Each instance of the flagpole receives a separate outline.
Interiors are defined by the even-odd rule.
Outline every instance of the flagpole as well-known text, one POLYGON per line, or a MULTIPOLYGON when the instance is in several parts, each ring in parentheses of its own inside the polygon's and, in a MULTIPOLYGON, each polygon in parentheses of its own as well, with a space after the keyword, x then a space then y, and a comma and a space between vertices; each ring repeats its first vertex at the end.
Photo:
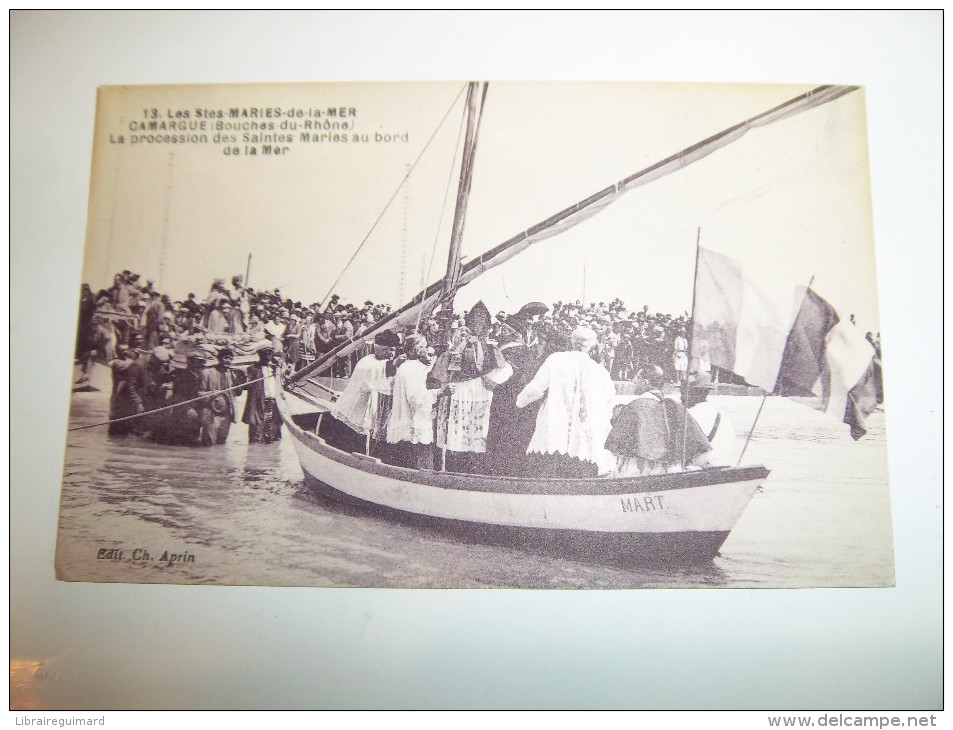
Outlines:
MULTIPOLYGON (((763 397, 755 418, 748 433, 743 447, 737 463, 739 466, 746 450, 765 404, 768 394, 766 390, 763 397)), ((805 290, 805 298, 812 284, 815 277, 812 275, 805 290)), ((777 380, 780 381, 783 388, 783 381, 779 372, 777 380)), ((792 321, 792 328, 796 324, 792 321)))
POLYGON ((687 360, 685 380, 681 385, 681 398, 682 404, 685 409, 683 421, 682 468, 686 468, 687 444, 687 431, 688 409, 685 405, 687 397, 689 374, 691 368, 694 322, 693 318, 696 300, 697 279, 700 245, 701 226, 697 228, 696 242, 695 263, 693 279, 693 288, 692 301, 687 331, 687 349, 686 356, 687 360))
MULTIPOLYGON (((696 304, 698 267, 700 251, 700 241, 701 229, 699 225, 697 230, 696 243, 695 264, 694 269, 692 302, 689 320, 690 326, 688 329, 688 350, 687 354, 689 363, 688 367, 690 368, 692 351, 693 351, 694 312, 696 304)), ((686 369, 686 380, 688 371, 686 369)))
POLYGON ((737 463, 736 466, 740 466, 743 457, 749 443, 755 427, 758 421, 766 401, 767 395, 766 390, 753 423, 748 433, 737 463))

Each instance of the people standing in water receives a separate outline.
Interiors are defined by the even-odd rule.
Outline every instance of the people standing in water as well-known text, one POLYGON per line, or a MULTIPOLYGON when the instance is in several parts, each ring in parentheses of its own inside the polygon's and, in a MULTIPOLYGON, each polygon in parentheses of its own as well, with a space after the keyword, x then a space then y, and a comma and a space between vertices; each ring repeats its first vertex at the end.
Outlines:
POLYGON ((235 420, 235 409, 233 392, 234 376, 231 370, 233 351, 228 348, 220 348, 217 353, 218 363, 214 366, 203 370, 198 396, 205 396, 200 408, 200 443, 205 446, 220 445, 226 442, 231 425, 235 420))
POLYGON ((149 354, 142 349, 143 339, 138 333, 134 332, 128 336, 128 344, 122 348, 117 344, 116 359, 110 363, 113 374, 113 390, 110 405, 110 422, 109 433, 119 435, 130 433, 145 435, 149 433, 151 425, 148 421, 147 414, 151 406, 149 397, 150 385, 150 376, 148 368, 149 354), (112 423, 113 419, 127 419, 112 423))
POLYGON ((182 445, 194 445, 198 443, 201 426, 198 398, 205 367, 204 357, 196 352, 187 356, 187 368, 176 370, 173 376, 171 402, 176 405, 170 409, 168 420, 168 438, 171 443, 182 445))
POLYGON ((277 408, 277 396, 280 387, 277 380, 279 369, 275 363, 275 347, 268 341, 263 341, 257 351, 259 361, 248 368, 246 389, 247 395, 241 422, 248 425, 249 443, 273 443, 281 438, 281 418, 277 408))
POLYGON ((139 415, 145 412, 144 397, 148 381, 144 365, 139 356, 137 335, 134 337, 130 347, 120 343, 116 348, 116 358, 109 363, 112 374, 112 389, 109 407, 109 418, 108 435, 113 436, 140 432, 139 415))

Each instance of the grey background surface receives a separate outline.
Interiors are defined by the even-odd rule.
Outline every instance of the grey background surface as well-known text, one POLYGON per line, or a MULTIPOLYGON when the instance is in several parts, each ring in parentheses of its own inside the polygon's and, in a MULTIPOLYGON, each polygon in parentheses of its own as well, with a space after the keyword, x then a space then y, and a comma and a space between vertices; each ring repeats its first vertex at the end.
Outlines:
POLYGON ((938 12, 645 13, 61 12, 11 13, 11 207, 10 658, 41 662, 46 670, 33 689, 43 706, 65 709, 322 708, 935 709, 942 706, 941 298, 942 14, 938 12), (85 223, 96 86, 109 84, 434 79, 594 79, 849 83, 866 85, 888 414, 889 452, 896 549, 897 588, 875 590, 563 592, 501 591, 402 591, 65 584, 53 580, 53 557, 85 223))

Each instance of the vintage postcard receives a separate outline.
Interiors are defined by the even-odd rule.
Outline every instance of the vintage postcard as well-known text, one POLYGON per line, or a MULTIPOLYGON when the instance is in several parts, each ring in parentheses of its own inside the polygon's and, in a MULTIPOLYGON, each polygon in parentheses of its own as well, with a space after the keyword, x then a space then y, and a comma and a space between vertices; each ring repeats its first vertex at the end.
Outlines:
POLYGON ((864 90, 854 86, 462 82, 102 87, 98 92, 86 244, 56 552, 56 577, 67 581, 281 586, 570 589, 887 587, 895 584, 864 90))

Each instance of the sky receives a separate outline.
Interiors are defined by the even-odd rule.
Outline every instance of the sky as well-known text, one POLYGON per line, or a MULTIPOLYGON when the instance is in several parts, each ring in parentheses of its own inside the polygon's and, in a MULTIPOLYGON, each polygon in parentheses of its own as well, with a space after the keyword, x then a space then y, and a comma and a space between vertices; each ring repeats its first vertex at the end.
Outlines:
MULTIPOLYGON (((251 287, 274 289, 305 304, 324 301, 333 291, 352 303, 381 302, 398 306, 444 273, 455 199, 466 84, 459 82, 387 84, 373 83, 117 87, 100 90, 83 280, 98 290, 124 268, 138 273, 177 300, 191 291, 203 299, 213 279, 248 273, 251 287), (173 120, 188 125, 205 121, 206 144, 133 143, 140 122, 173 120), (318 123, 348 121, 350 130, 309 130, 345 134, 349 142, 301 142, 306 118, 318 123), (244 134, 293 134, 285 154, 248 156, 245 148, 262 144, 244 134), (344 109, 344 117, 288 117, 289 110, 344 109), (232 109, 280 110, 275 117, 227 117, 232 109), (245 123, 245 129, 218 129, 217 122, 245 123), (223 143, 215 134, 235 134, 235 143, 223 143), (275 124, 272 130, 255 130, 260 122, 275 124)), ((698 244, 736 258, 760 278, 794 274, 872 331, 878 326, 863 89, 747 135, 703 160, 625 195, 603 212, 558 237, 542 242, 458 292, 457 307, 465 309, 482 299, 491 311, 514 311, 528 301, 609 301, 618 297, 631 307, 676 314, 691 310, 695 252, 698 244)), ((755 85, 503 82, 490 84, 480 125, 463 239, 465 261, 574 203, 694 143, 811 89, 802 85, 755 85)))

